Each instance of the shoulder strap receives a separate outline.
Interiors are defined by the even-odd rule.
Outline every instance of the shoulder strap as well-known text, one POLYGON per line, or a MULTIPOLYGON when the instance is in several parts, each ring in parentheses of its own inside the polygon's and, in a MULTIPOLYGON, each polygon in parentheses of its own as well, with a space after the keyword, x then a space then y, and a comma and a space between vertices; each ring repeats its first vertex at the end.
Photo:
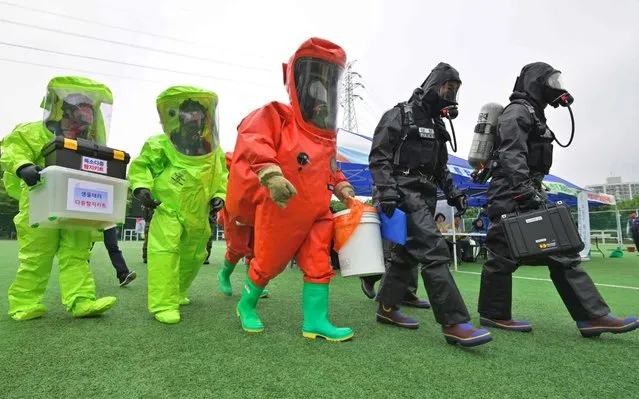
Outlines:
POLYGON ((395 106, 400 110, 402 122, 402 126, 415 126, 413 111, 413 105, 407 102, 402 102, 404 103, 399 103, 395 106))
POLYGON ((394 145, 394 159, 393 163, 395 166, 399 165, 400 149, 403 143, 407 138, 408 134, 411 129, 415 127, 412 104, 408 102, 402 102, 404 103, 399 103, 395 106, 400 110, 401 120, 401 136, 399 142, 394 145))
POLYGON ((404 103, 403 106, 403 110, 406 116, 408 126, 413 127, 415 126, 412 104, 408 103, 404 103))
POLYGON ((538 117, 536 115, 535 109, 529 104, 526 102, 523 103, 523 104, 526 108, 530 114, 532 118, 536 121, 538 121, 538 117))
POLYGON ((545 133, 546 127, 545 123, 540 120, 536 114, 535 108, 527 101, 523 99, 517 99, 510 102, 504 109, 504 112, 511 104, 517 104, 522 105, 526 108, 530 115, 532 119, 535 126, 536 133, 541 136, 545 133))
MULTIPOLYGON (((502 114, 506 111, 507 108, 514 104, 523 105, 528 111, 533 119, 533 123, 538 127, 539 125, 539 121, 535 113, 534 109, 528 102, 523 99, 517 99, 513 100, 503 109, 502 114)), ((498 129, 496 126, 495 131, 495 140, 493 146, 493 150, 491 154, 491 158, 488 165, 492 165, 494 160, 498 159, 498 149, 501 143, 501 141, 498 129)))
POLYGON ((406 140, 409 130, 405 127, 412 128, 416 128, 414 119, 412 103, 406 102, 397 104, 397 107, 400 109, 402 126, 402 133, 400 143, 406 140))
POLYGON ((517 100, 513 100, 503 109, 502 113, 509 107, 514 104, 516 104, 523 105, 528 111, 535 120, 538 119, 536 115, 534 107, 527 102, 526 100, 522 99, 515 99, 517 100))

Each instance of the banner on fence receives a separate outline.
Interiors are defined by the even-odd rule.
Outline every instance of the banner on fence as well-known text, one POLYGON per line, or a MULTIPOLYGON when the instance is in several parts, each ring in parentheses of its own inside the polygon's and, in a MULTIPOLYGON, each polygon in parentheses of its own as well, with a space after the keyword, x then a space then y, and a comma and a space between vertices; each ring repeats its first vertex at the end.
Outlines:
POLYGON ((616 201, 614 196, 606 194, 601 193, 587 192, 587 197, 589 201, 592 201, 600 203, 606 205, 616 205, 616 201))
POLYGON ((580 236, 585 245, 585 246, 581 253, 581 258, 588 258, 591 248, 590 229, 590 218, 588 204, 589 197, 588 192, 583 191, 578 194, 578 227, 580 236))

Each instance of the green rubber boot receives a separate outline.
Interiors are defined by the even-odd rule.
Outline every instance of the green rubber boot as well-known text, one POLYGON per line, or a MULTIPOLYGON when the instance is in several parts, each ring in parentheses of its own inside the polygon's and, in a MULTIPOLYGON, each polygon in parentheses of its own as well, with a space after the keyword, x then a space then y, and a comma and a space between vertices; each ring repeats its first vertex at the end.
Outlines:
POLYGON ((72 312, 74 317, 78 318, 91 317, 100 315, 108 310, 112 308, 116 301, 116 297, 104 297, 96 300, 81 300, 76 302, 73 307, 72 312))
POLYGON ((236 266, 225 260, 223 267, 219 270, 218 275, 219 286, 220 290, 224 295, 231 296, 232 294, 232 288, 230 280, 230 276, 233 272, 236 266))
MULTIPOLYGON (((261 292, 260 298, 268 298, 269 296, 269 291, 265 288, 263 288, 262 293, 261 292)), ((247 266, 246 271, 248 277, 249 267, 250 266, 247 266)))
POLYGON ((247 275, 246 280, 242 296, 237 306, 236 311, 237 315, 240 319, 243 330, 250 333, 260 333, 264 331, 264 327, 255 309, 258 301, 263 290, 264 289, 253 284, 253 283, 247 275))
POLYGON ((328 302, 329 284, 317 284, 304 282, 303 293, 303 314, 304 318, 302 330, 304 338, 316 339, 319 336, 327 340, 338 342, 348 340, 352 338, 354 334, 351 328, 339 328, 332 325, 327 319, 328 309, 328 302))

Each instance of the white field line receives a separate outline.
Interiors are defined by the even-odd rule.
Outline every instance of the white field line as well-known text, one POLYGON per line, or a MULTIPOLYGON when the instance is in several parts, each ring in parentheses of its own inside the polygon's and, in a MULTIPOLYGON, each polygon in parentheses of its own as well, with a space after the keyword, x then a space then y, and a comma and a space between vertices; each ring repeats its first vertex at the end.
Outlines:
MULTIPOLYGON (((595 283, 596 286, 606 287, 611 288, 615 288, 635 290, 639 291, 639 287, 616 285, 609 284, 595 283)), ((513 278, 518 279, 540 281, 552 282, 552 280, 543 278, 526 277, 520 276, 513 276, 513 278)), ((457 273, 471 274, 476 275, 482 275, 478 272, 462 271, 457 271, 457 273)))

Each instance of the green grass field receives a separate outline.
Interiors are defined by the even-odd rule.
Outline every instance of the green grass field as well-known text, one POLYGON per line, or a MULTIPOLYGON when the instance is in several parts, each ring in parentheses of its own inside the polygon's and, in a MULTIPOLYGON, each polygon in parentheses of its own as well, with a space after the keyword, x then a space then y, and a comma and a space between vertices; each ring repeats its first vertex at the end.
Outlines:
MULTIPOLYGON (((128 288, 120 289, 102 243, 97 243, 91 264, 100 296, 113 295, 119 297, 115 308, 101 318, 76 320, 61 306, 55 267, 45 301, 50 309, 43 319, 17 323, 7 316, 6 291, 15 275, 17 243, 2 240, 0 250, 0 398, 372 398, 606 398, 637 397, 639 334, 605 335, 596 339, 582 339, 550 281, 521 279, 514 280, 514 315, 533 321, 536 330, 529 334, 494 331, 494 342, 469 350, 447 345, 430 310, 405 309, 422 323, 419 330, 411 331, 375 323, 375 303, 362 295, 358 279, 336 278, 331 288, 331 320, 336 324, 354 328, 356 335, 352 342, 338 343, 304 339, 301 335, 301 272, 289 269, 270 284, 271 298, 259 302, 258 309, 266 326, 265 334, 249 335, 243 333, 233 311, 239 296, 226 297, 219 293, 215 276, 225 248, 216 245, 210 266, 204 266, 189 294, 193 304, 182 309, 182 323, 171 326, 159 324, 146 312, 146 267, 141 262, 141 243, 120 243, 130 267, 140 275, 128 288)), ((639 287, 639 257, 628 253, 621 259, 596 259, 584 265, 597 283, 639 287)), ((639 314, 639 289, 601 287, 601 291, 616 315, 639 314)), ((480 265, 461 265, 463 272, 454 274, 475 322, 479 279, 480 265)), ((547 279, 547 268, 521 268, 515 276, 547 279)), ((239 293, 245 268, 239 266, 234 276, 234 289, 239 293)), ((419 294, 426 296, 421 285, 419 294)))

